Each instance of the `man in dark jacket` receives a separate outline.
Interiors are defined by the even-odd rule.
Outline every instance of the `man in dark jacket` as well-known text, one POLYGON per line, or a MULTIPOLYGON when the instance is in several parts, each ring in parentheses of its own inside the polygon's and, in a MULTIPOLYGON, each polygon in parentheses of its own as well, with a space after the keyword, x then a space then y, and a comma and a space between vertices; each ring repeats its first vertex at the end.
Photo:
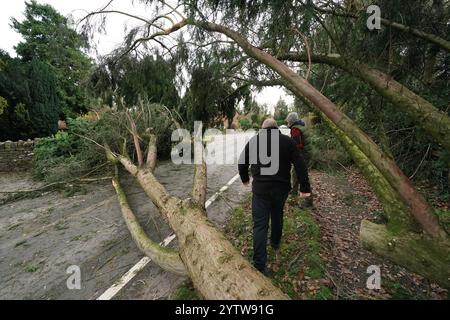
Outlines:
POLYGON ((303 158, 299 152, 293 139, 280 133, 275 120, 269 118, 263 122, 262 130, 248 142, 239 159, 239 174, 244 185, 249 185, 250 181, 249 172, 249 166, 253 178, 252 189, 253 193, 252 204, 253 228, 253 242, 254 250, 253 261, 256 268, 265 273, 267 258, 267 239, 269 220, 271 220, 271 246, 275 251, 279 248, 282 234, 284 205, 291 188, 290 181, 290 175, 291 164, 293 164, 300 184, 300 197, 309 197, 311 193, 307 169, 303 158))

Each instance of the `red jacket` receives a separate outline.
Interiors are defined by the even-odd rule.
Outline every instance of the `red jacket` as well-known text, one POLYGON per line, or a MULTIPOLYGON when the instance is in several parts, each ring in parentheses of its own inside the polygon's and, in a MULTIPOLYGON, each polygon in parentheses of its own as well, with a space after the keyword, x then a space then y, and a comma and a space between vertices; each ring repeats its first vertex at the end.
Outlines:
POLYGON ((297 148, 302 151, 304 150, 305 144, 305 138, 303 133, 300 127, 302 126, 302 122, 298 121, 297 121, 290 127, 291 131, 290 130, 291 138, 293 138, 296 143, 297 148))

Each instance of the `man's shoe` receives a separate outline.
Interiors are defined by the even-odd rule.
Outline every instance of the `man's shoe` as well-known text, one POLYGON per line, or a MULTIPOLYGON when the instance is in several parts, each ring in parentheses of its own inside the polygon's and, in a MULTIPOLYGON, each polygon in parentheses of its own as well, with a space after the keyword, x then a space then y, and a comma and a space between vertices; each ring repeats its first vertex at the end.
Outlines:
POLYGON ((255 267, 258 271, 264 275, 267 275, 268 271, 267 267, 263 268, 259 268, 255 266, 255 267))

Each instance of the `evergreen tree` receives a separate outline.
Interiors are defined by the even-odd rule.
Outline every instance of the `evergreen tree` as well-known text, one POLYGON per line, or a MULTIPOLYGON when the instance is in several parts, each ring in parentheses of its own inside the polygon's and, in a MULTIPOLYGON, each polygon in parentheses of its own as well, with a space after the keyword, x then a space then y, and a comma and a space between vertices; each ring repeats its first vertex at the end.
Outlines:
POLYGON ((55 74, 57 78, 58 86, 57 91, 61 101, 64 111, 69 114, 86 110, 89 104, 85 86, 91 66, 91 61, 82 50, 87 49, 87 41, 79 34, 71 28, 69 20, 56 11, 54 8, 46 4, 39 4, 34 0, 30 2, 26 2, 25 19, 21 22, 13 17, 11 25, 25 40, 17 45, 16 50, 19 57, 25 62, 30 62, 34 60, 39 60, 47 63, 55 74))
POLYGON ((36 136, 47 136, 56 132, 58 128, 58 121, 61 110, 57 90, 57 81, 56 76, 52 73, 52 69, 45 63, 34 59, 29 66, 29 80, 30 96, 32 103, 29 109, 29 114, 32 126, 33 134, 36 136))
POLYGON ((51 68, 45 63, 35 60, 29 63, 22 62, 18 59, 13 59, 3 52, 0 55, 0 96, 3 101, 0 114, 0 140, 15 140, 46 136, 56 132, 59 114, 61 110, 57 90, 57 80, 51 68))

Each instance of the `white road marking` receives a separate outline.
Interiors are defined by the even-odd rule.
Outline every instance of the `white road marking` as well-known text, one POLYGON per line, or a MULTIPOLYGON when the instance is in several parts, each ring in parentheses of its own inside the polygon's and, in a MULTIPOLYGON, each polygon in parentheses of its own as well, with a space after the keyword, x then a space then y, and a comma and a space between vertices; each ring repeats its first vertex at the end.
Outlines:
MULTIPOLYGON (((143 270, 148 263, 152 261, 149 257, 144 257, 126 273, 115 283, 109 288, 101 295, 96 300, 110 300, 134 278, 139 272, 143 270)), ((209 199, 205 202, 205 208, 208 208, 213 202, 217 200, 221 193, 225 192, 239 177, 239 175, 236 175, 224 186, 209 199)), ((167 246, 176 238, 175 234, 171 234, 170 236, 165 239, 159 244, 162 246, 167 246)))

